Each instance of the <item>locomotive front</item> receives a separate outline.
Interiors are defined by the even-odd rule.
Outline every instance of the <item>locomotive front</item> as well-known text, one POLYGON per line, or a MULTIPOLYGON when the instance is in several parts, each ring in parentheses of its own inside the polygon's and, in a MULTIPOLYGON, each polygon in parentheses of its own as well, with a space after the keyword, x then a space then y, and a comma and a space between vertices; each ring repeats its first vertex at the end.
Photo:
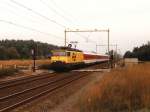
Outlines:
POLYGON ((83 59, 84 61, 83 57, 83 53, 81 51, 71 50, 56 50, 52 51, 51 63, 52 67, 53 70, 58 71, 67 70, 72 68, 82 63, 83 65, 83 59))

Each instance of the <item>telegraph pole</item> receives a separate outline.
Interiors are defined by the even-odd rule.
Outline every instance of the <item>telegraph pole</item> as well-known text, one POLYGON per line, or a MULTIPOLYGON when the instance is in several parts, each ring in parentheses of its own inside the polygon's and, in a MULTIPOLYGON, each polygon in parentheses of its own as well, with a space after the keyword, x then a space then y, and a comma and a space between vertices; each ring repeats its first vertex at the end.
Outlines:
POLYGON ((98 47, 97 49, 98 45, 96 43, 96 53, 98 53, 97 50, 98 52, 98 47))
MULTIPOLYGON (((110 59, 110 53, 109 48, 109 40, 110 42, 109 37, 109 32, 110 32, 108 28, 108 53, 110 59)), ((110 60, 109 58, 108 63, 108 68, 110 68, 110 60)))
POLYGON ((67 34, 66 30, 66 28, 64 32, 65 34, 65 43, 64 44, 66 48, 66 40, 67 42, 66 37, 66 32, 67 34))
POLYGON ((110 39, 109 41, 109 32, 110 32, 108 28, 108 56, 109 54, 109 48, 110 50, 109 45, 110 47, 109 43, 110 39))
POLYGON ((116 43, 116 60, 115 60, 117 64, 118 57, 117 54, 118 56, 117 48, 118 50, 117 46, 118 47, 116 43))
POLYGON ((35 71, 35 63, 36 57, 35 50, 35 46, 31 51, 33 62, 33 64, 32 69, 34 73, 35 71))

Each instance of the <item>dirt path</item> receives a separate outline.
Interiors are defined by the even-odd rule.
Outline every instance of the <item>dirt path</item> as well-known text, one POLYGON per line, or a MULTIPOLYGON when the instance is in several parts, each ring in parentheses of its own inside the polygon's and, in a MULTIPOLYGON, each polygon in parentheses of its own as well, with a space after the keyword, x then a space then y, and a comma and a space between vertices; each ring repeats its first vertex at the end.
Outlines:
POLYGON ((76 105, 77 104, 79 100, 79 95, 80 97, 82 93, 86 91, 85 90, 89 87, 94 83, 98 81, 103 77, 104 73, 101 73, 98 72, 91 74, 94 75, 93 79, 86 84, 87 85, 83 87, 78 91, 74 94, 68 97, 67 100, 66 100, 61 104, 57 106, 52 110, 49 112, 79 112, 79 110, 76 105))

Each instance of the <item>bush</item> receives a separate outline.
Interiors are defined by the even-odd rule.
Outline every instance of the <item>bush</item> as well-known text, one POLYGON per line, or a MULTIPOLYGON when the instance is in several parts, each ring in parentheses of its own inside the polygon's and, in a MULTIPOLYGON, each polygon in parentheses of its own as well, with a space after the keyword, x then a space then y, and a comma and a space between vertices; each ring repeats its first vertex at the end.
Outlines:
POLYGON ((39 66, 39 69, 51 69, 51 64, 43 64, 39 66))
POLYGON ((17 71, 18 73, 18 69, 12 68, 2 68, 4 69, 0 69, 0 77, 3 77, 15 74, 17 71))
POLYGON ((94 85, 89 89, 87 91, 85 95, 82 96, 85 96, 80 98, 82 98, 80 101, 80 108, 82 112, 129 112, 139 110, 145 108, 146 108, 150 109, 150 86, 149 88, 150 82, 150 75, 149 64, 143 64, 128 68, 121 70, 115 70, 107 75, 104 76, 102 80, 94 85))

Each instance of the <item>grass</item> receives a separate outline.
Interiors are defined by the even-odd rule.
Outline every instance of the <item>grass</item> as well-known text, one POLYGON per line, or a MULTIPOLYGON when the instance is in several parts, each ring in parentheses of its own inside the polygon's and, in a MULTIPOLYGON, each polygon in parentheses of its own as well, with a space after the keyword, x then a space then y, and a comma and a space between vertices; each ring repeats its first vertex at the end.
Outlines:
POLYGON ((39 69, 44 69, 48 70, 51 69, 51 64, 41 64, 39 67, 39 69))
MULTIPOLYGON (((21 68, 25 69, 27 68, 28 70, 29 66, 32 66, 33 62, 32 60, 0 60, 0 78, 7 76, 9 76, 13 75, 19 71, 19 69, 23 69, 21 68)), ((47 69, 51 66, 49 66, 50 64, 50 60, 48 59, 42 59, 40 60, 36 60, 36 65, 37 65, 42 69, 47 69)))
POLYGON ((3 77, 12 75, 18 72, 18 69, 12 68, 4 68, 6 69, 2 68, 4 69, 0 69, 0 77, 3 77))
MULTIPOLYGON (((33 61, 31 60, 0 60, 0 65, 8 66, 15 65, 24 66, 28 66, 33 64, 33 61)), ((48 64, 50 63, 50 60, 48 59, 43 59, 39 60, 36 60, 36 63, 37 65, 48 64)))
POLYGON ((79 102, 80 110, 82 112, 131 112, 144 109, 150 109, 150 64, 146 63, 148 64, 141 64, 133 66, 131 66, 127 68, 113 70, 111 73, 109 73, 103 77, 103 78, 88 89, 86 90, 85 94, 82 94, 82 95, 79 102))

